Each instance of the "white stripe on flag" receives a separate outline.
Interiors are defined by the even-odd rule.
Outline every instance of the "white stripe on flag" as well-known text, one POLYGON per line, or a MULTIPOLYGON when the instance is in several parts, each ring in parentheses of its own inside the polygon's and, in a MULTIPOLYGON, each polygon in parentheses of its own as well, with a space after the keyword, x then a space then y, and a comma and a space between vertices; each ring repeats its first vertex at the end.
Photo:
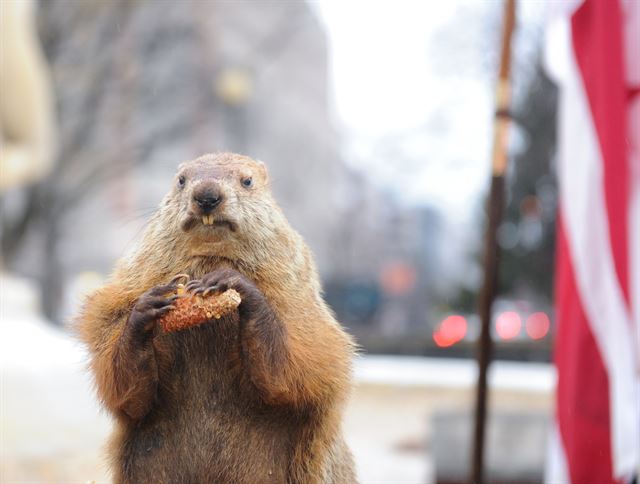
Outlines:
POLYGON ((545 484, 571 484, 567 470, 566 457, 558 429, 557 423, 555 420, 551 423, 548 435, 548 443, 544 479, 545 484))
MULTIPOLYGON (((633 98, 629 114, 629 129, 632 185, 631 190, 631 202, 629 214, 630 239, 629 243, 631 271, 631 301, 636 333, 636 370, 640 374, 640 93, 633 98)), ((624 5, 624 10, 627 28, 625 38, 627 78, 630 86, 640 87, 640 2, 633 0, 627 0, 624 5)))

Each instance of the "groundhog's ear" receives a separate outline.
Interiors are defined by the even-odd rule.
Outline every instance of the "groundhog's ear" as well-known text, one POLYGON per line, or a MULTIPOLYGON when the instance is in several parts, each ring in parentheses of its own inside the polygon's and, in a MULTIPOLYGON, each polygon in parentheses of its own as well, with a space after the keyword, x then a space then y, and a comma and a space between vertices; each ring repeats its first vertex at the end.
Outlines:
POLYGON ((269 175, 265 163, 259 160, 255 160, 261 173, 265 181, 265 182, 269 182, 269 175))

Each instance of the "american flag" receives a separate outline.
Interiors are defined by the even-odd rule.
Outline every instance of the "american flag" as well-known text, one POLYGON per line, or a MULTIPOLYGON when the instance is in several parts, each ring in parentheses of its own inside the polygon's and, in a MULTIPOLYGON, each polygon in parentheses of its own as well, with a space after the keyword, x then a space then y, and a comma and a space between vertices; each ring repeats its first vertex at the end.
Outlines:
POLYGON ((548 71, 560 88, 558 161, 559 203, 556 280, 556 315, 557 327, 555 359, 558 374, 554 425, 549 448, 546 481, 550 483, 587 483, 630 482, 640 469, 640 68, 640 0, 574 0, 552 3, 546 38, 545 54, 548 71))

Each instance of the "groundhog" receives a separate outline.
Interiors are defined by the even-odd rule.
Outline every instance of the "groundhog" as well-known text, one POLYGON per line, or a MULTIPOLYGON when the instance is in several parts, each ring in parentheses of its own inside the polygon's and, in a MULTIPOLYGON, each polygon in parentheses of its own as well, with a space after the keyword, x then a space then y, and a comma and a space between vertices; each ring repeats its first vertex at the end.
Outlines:
POLYGON ((98 395, 106 408, 115 416, 115 430, 109 445, 110 463, 115 483, 355 483, 353 458, 343 439, 340 419, 351 387, 351 361, 355 346, 324 301, 312 254, 299 234, 291 228, 271 194, 265 164, 237 154, 209 154, 180 165, 172 187, 148 225, 142 239, 131 255, 120 260, 108 284, 88 298, 78 319, 79 334, 88 347, 98 395), (187 287, 191 292, 222 291, 233 287, 241 296, 241 304, 232 314, 174 333, 163 333, 156 322, 172 308, 176 274, 188 274, 192 281, 187 287))

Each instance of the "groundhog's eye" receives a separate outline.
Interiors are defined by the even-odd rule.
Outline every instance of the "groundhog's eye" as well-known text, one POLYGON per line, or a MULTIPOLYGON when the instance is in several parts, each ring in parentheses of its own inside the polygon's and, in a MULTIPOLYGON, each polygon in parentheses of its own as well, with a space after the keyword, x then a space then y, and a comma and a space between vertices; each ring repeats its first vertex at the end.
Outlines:
POLYGON ((178 183, 179 187, 183 187, 185 185, 186 179, 184 175, 180 175, 178 179, 178 183))
POLYGON ((241 180, 242 185, 247 188, 249 188, 253 186, 253 181, 252 177, 246 177, 241 180))

